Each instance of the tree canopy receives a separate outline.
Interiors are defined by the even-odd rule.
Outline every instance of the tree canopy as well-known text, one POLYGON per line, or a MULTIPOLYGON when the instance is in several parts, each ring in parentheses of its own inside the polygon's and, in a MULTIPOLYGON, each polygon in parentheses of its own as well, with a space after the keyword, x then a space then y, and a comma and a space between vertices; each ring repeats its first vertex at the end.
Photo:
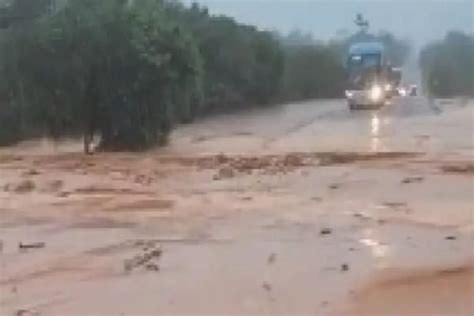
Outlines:
POLYGON ((428 44, 422 51, 419 58, 424 84, 427 91, 435 96, 446 97, 450 97, 458 95, 467 96, 474 96, 474 36, 465 34, 458 32, 449 32, 443 40, 428 44))

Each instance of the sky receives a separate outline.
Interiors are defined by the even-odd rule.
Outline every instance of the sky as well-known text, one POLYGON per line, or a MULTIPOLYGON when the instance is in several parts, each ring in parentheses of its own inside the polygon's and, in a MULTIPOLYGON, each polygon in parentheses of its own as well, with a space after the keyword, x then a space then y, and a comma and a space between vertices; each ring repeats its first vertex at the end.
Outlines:
MULTIPOLYGON (((432 40, 441 39, 448 30, 459 30, 474 34, 474 0, 314 0, 198 0, 197 2, 208 7, 212 14, 222 14, 230 16, 243 23, 250 24, 266 30, 277 30, 284 33, 297 29, 312 33, 316 39, 326 40, 336 35, 339 30, 355 31, 355 27, 353 23, 356 13, 362 13, 369 20, 373 31, 386 30, 391 32, 398 36, 411 40, 416 48, 432 40)), ((187 4, 193 0, 185 0, 187 4)))

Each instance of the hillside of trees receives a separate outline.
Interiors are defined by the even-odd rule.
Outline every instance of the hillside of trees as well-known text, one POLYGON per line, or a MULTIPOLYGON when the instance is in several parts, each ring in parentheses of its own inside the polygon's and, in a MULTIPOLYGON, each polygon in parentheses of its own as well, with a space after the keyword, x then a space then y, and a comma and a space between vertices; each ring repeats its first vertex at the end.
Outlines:
MULTIPOLYGON (((259 30, 252 26, 241 24, 228 17, 210 15, 207 8, 194 4, 189 8, 174 0, 62 0, 12 0, 11 6, 0 9, 0 62, 0 145, 6 145, 27 139, 45 136, 54 138, 84 136, 86 152, 89 141, 95 133, 101 136, 101 148, 105 150, 139 150, 166 143, 168 134, 176 124, 191 122, 201 116, 258 106, 267 106, 285 101, 342 96, 344 81, 344 51, 354 38, 328 43, 297 39, 259 30)), ((385 33, 384 42, 398 44, 397 39, 385 33)), ((373 38, 365 29, 354 35, 373 38)), ((403 48, 395 53, 401 60, 405 52, 403 48)))
POLYGON ((432 95, 438 97, 469 96, 474 96, 474 36, 465 34, 458 32, 449 32, 442 41, 432 43, 426 46, 421 52, 419 61, 421 67, 423 80, 426 90, 432 95))

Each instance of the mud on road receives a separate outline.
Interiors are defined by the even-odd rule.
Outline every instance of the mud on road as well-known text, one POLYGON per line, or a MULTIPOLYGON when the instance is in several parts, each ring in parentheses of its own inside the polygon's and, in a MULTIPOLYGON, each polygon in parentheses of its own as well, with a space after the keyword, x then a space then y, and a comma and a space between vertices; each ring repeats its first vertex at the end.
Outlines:
POLYGON ((377 111, 348 112, 343 101, 322 101, 288 105, 275 109, 237 115, 225 115, 182 127, 174 133, 169 147, 141 154, 105 153, 85 156, 80 153, 81 144, 73 141, 54 144, 34 142, 0 150, 0 315, 11 315, 342 315, 472 315, 474 311, 474 246, 472 154, 472 104, 440 101, 435 112, 422 98, 407 98, 377 111))

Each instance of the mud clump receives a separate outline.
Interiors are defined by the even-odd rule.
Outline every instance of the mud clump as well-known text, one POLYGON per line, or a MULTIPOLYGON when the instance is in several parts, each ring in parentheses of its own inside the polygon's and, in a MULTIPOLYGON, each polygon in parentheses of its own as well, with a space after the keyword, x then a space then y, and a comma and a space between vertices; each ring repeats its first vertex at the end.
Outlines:
POLYGON ((321 228, 320 235, 322 235, 323 236, 332 234, 332 229, 328 228, 323 228, 322 230, 321 228))
POLYGON ((318 154, 319 158, 319 166, 329 166, 333 165, 354 163, 360 161, 388 160, 392 159, 413 158, 419 154, 407 152, 388 152, 366 153, 352 153, 322 153, 318 154))
POLYGON ((115 195, 120 195, 124 194, 135 195, 148 195, 152 193, 148 191, 138 191, 133 189, 127 188, 101 187, 103 186, 90 185, 92 186, 87 186, 75 189, 74 192, 76 194, 92 194, 115 195))
POLYGON ((270 292, 272 291, 272 287, 269 283, 265 282, 264 282, 262 286, 265 291, 270 292))
POLYGON ((161 246, 154 241, 139 241, 134 245, 137 247, 141 247, 143 252, 143 253, 135 256, 131 259, 124 260, 123 267, 125 272, 130 273, 138 269, 149 271, 158 272, 160 269, 159 265, 157 261, 161 258, 162 254, 161 246))
POLYGON ((460 164, 444 165, 440 167, 441 171, 446 172, 444 173, 462 174, 466 174, 470 175, 474 174, 474 163, 468 163, 464 164, 460 164))
POLYGON ((167 210, 173 208, 176 202, 172 200, 162 199, 140 199, 133 201, 129 202, 125 202, 113 205, 103 210, 113 212, 123 212, 144 211, 167 210))
POLYGON ((36 169, 32 168, 33 169, 30 169, 24 172, 24 175, 27 176, 34 176, 39 175, 42 173, 36 169))
POLYGON ((224 166, 218 170, 218 173, 212 178, 215 180, 227 179, 236 177, 235 176, 235 172, 234 169, 230 166, 224 166))
POLYGON ((41 249, 46 247, 46 244, 43 242, 30 243, 26 243, 20 242, 18 246, 19 250, 22 251, 26 251, 34 249, 41 249))
POLYGON ((38 312, 24 309, 19 309, 21 310, 17 310, 14 315, 17 316, 38 316, 42 315, 38 312))
POLYGON ((267 264, 270 265, 274 264, 276 260, 277 256, 275 253, 273 253, 268 257, 267 262, 267 264))
MULTIPOLYGON (((294 153, 254 156, 229 156, 221 154, 213 156, 189 157, 162 157, 157 160, 161 163, 175 163, 190 167, 195 167, 199 169, 211 169, 232 168, 236 176, 239 174, 251 174, 256 171, 266 174, 273 174, 293 172, 298 169, 311 166, 329 166, 333 165, 354 163, 360 161, 367 161, 409 158, 417 156, 419 154, 406 152, 357 153, 351 152, 347 153, 329 152, 292 152, 294 153)), ((218 179, 218 174, 213 178, 218 179)))
MULTIPOLYGON (((24 193, 29 193, 33 191, 36 187, 35 183, 31 180, 27 179, 29 180, 24 180, 17 184, 13 189, 15 193, 23 194, 24 193)), ((9 190, 9 186, 5 189, 9 190)))
POLYGON ((233 178, 240 174, 245 174, 249 175, 255 172, 259 172, 263 174, 270 174, 286 173, 294 171, 297 168, 313 165, 314 161, 302 155, 296 154, 290 154, 282 156, 270 156, 272 155, 257 157, 237 157, 217 156, 214 160, 215 166, 206 162, 205 167, 213 168, 222 164, 225 166, 220 167, 217 174, 214 176, 214 180, 226 179, 233 178))
POLYGON ((64 182, 61 180, 53 180, 48 183, 47 190, 49 192, 58 192, 64 186, 64 182))
POLYGON ((402 180, 401 183, 404 184, 420 183, 424 181, 424 178, 420 176, 416 177, 408 177, 402 180))

